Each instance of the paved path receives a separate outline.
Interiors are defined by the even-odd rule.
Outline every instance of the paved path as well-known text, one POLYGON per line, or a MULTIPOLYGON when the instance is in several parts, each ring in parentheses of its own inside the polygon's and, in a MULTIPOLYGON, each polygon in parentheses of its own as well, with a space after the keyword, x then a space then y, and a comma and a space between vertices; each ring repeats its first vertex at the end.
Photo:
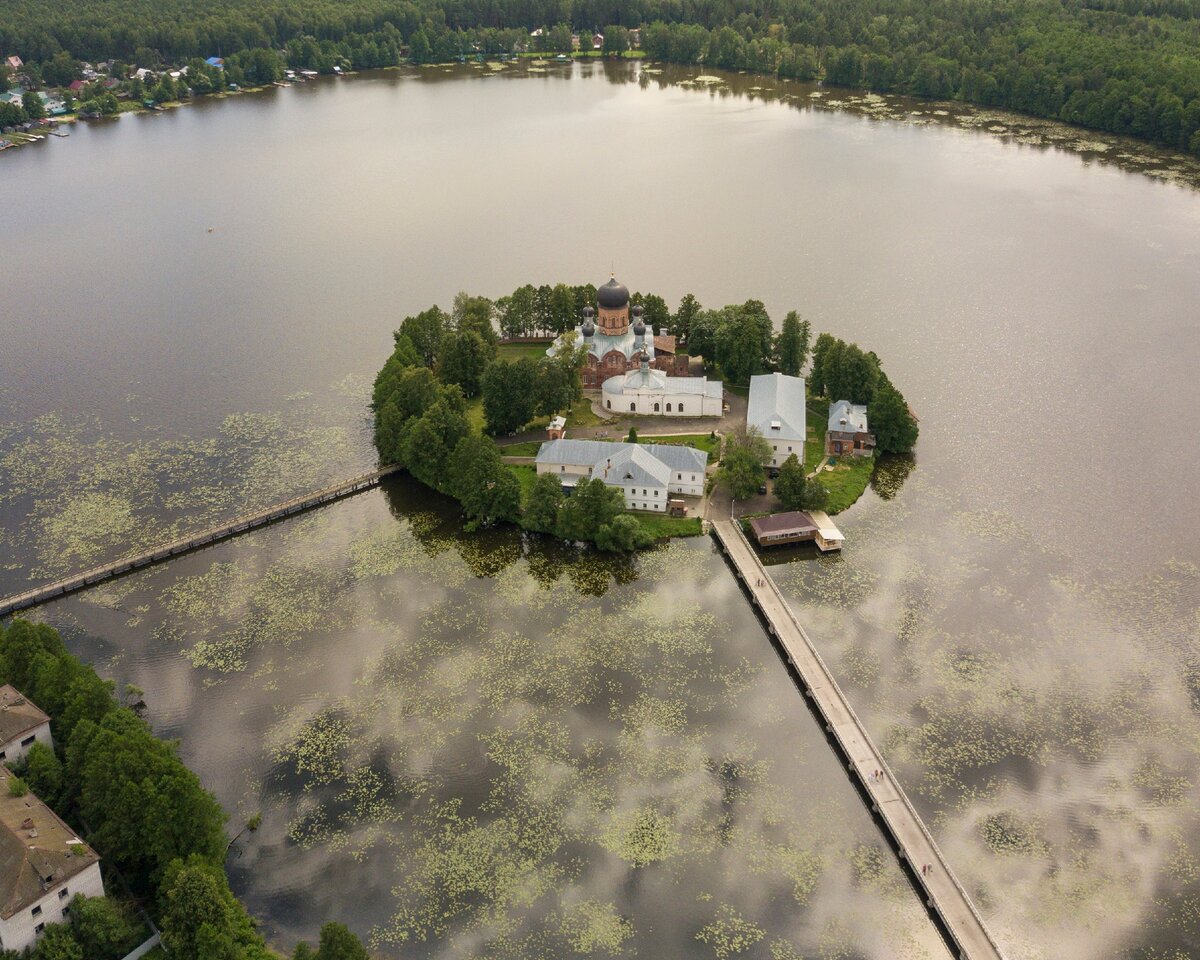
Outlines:
POLYGON ((0 599, 0 617, 19 611, 160 562, 206 545, 218 542, 286 517, 376 486, 386 477, 402 468, 390 466, 369 473, 357 476, 315 492, 291 499, 233 519, 222 524, 136 554, 127 555, 105 564, 19 594, 0 599))
POLYGON ((931 836, 794 614, 776 587, 736 522, 716 519, 712 528, 746 589, 803 682, 806 695, 811 698, 851 773, 855 775, 903 860, 908 860, 911 874, 925 894, 927 908, 964 960, 999 960, 1002 956, 961 884, 954 875, 931 836))

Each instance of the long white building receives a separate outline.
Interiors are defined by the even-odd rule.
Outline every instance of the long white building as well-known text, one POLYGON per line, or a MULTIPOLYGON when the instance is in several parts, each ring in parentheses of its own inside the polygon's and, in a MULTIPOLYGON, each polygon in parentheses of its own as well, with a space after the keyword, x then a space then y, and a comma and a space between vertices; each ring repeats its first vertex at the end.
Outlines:
POLYGON ((703 377, 685 377, 669 376, 643 362, 640 369, 608 378, 602 385, 602 401, 605 410, 620 413, 670 417, 719 417, 723 415, 723 384, 719 381, 709 381, 703 377))
POLYGON ((776 470, 793 452, 803 464, 806 435, 806 406, 805 383, 803 378, 775 373, 751 377, 746 426, 756 429, 772 446, 772 457, 769 466, 776 470))
POLYGON ((553 439, 542 444, 536 459, 536 472, 557 475, 564 487, 573 487, 581 480, 599 477, 609 486, 622 490, 627 509, 666 513, 669 495, 703 496, 708 453, 691 447, 650 443, 642 444, 574 439, 553 439))

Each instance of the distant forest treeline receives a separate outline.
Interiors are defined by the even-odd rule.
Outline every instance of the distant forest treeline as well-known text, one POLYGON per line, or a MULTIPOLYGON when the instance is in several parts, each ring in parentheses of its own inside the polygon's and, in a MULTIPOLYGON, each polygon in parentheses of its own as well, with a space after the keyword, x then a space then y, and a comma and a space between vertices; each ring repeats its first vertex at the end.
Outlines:
MULTIPOLYGON (((822 76, 832 84, 1000 107, 1154 141, 1200 155, 1200 0, 747 0, 319 0, 6 0, 0 19, 0 54, 16 53, 37 65, 64 51, 81 60, 116 59, 143 66, 242 51, 285 50, 290 66, 331 70, 335 62, 361 68, 393 65, 409 54, 416 61, 449 60, 476 52, 497 53, 528 45, 551 52, 565 48, 572 32, 641 26, 643 49, 653 59, 811 79, 822 76), (543 37, 530 38, 530 30, 545 27, 543 37)), ((249 79, 270 75, 272 69, 259 60, 249 79)))

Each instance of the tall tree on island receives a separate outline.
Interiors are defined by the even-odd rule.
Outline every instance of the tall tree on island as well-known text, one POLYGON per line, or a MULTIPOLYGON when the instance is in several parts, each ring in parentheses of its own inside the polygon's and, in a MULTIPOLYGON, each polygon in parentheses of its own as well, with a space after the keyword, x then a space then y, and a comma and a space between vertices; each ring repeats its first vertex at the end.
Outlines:
MULTIPOLYGON (((689 293, 682 298, 678 308, 671 320, 671 332, 679 339, 689 344, 689 350, 691 350, 690 339, 691 325, 703 308, 695 297, 689 293)), ((694 353, 699 351, 690 351, 694 353)))
POLYGON ((869 425, 876 439, 877 449, 881 452, 906 453, 912 450, 918 440, 919 426, 912 416, 902 395, 889 383, 879 391, 869 409, 869 425))
POLYGON ((720 467, 717 472, 717 482, 730 492, 732 498, 744 500, 756 494, 765 479, 765 466, 772 458, 772 450, 770 445, 755 428, 738 425, 726 440, 720 467))
POLYGON ((789 311, 783 322, 782 329, 776 341, 776 362, 781 372, 789 376, 799 376, 807 360, 811 330, 809 320, 801 320, 797 311, 789 311))
POLYGON ((817 510, 824 509, 828 502, 828 490, 815 478, 807 479, 804 468, 797 455, 792 453, 781 466, 774 484, 774 494, 786 510, 817 510))
POLYGON ((723 311, 716 333, 716 358, 726 376, 734 383, 747 384, 753 375, 764 372, 772 357, 773 329, 769 315, 761 301, 750 300, 739 306, 729 306, 723 311))
POLYGON ((559 479, 551 473, 543 473, 537 475, 524 510, 524 527, 537 532, 551 534, 557 531, 559 512, 564 499, 564 493, 559 479))

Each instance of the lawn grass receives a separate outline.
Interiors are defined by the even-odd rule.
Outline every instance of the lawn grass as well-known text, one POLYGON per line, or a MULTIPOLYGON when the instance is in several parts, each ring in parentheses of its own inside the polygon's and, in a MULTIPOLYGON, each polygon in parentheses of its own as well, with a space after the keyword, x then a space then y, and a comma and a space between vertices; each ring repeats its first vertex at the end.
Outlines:
POLYGON ((500 445, 500 451, 503 456, 526 456, 531 457, 536 456, 539 451, 543 441, 526 441, 512 444, 500 445))
POLYGON ((672 537, 683 537, 700 535, 702 531, 702 525, 700 517, 675 517, 666 515, 638 512, 631 512, 630 515, 634 517, 650 535, 657 539, 672 537))
POLYGON ((719 451, 721 442, 720 437, 714 437, 710 434, 694 434, 696 435, 644 436, 639 436, 639 443, 646 444, 669 444, 689 446, 707 452, 711 457, 715 457, 719 451))
POLYGON ((858 500, 869 484, 875 465, 875 457, 852 457, 837 458, 833 471, 824 470, 816 477, 829 492, 829 502, 825 512, 831 515, 836 514, 846 509, 858 500))
POLYGON ((526 358, 540 359, 546 357, 546 350, 552 345, 549 341, 538 343, 501 343, 498 348, 497 359, 507 361, 513 361, 526 358))
POLYGON ((531 465, 505 465, 507 469, 516 477, 521 487, 521 504, 525 505, 536 481, 536 468, 531 465))
POLYGON ((485 427, 485 421, 481 397, 477 396, 467 401, 465 415, 472 430, 478 434, 483 434, 485 427))

